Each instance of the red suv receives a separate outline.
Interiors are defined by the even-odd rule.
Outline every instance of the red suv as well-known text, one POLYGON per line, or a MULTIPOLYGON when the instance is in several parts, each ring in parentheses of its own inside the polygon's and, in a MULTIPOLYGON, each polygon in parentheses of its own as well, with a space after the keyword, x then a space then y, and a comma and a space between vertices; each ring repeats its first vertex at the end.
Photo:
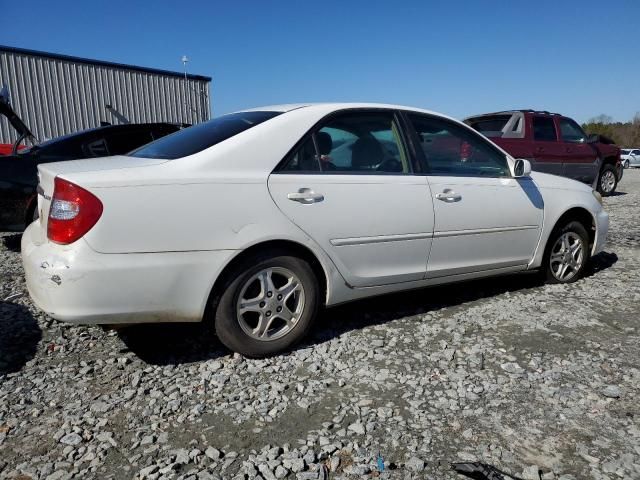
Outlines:
POLYGON ((479 115, 467 118, 463 121, 489 138, 515 158, 521 158, 530 160, 533 170, 564 176, 588 183, 604 195, 614 193, 623 171, 620 159, 620 149, 606 138, 596 135, 588 136, 574 120, 556 113, 550 113, 546 111, 522 110, 515 110, 479 115))

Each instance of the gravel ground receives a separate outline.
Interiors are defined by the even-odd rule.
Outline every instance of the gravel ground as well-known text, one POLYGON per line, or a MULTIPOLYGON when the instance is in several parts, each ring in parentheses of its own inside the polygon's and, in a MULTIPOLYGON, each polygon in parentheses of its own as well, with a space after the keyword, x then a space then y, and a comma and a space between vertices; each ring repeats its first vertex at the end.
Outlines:
POLYGON ((355 303, 325 311, 309 341, 291 353, 266 360, 249 360, 229 353, 197 325, 152 325, 114 332, 95 327, 74 327, 52 320, 35 309, 26 292, 19 253, 19 235, 1 234, 0 256, 0 479, 126 478, 173 479, 258 478, 331 479, 369 477, 463 479, 448 468, 449 462, 479 460, 524 479, 640 478, 640 321, 640 171, 626 170, 618 195, 604 199, 612 221, 607 251, 597 256, 588 277, 571 286, 540 286, 530 274, 422 290, 355 303))

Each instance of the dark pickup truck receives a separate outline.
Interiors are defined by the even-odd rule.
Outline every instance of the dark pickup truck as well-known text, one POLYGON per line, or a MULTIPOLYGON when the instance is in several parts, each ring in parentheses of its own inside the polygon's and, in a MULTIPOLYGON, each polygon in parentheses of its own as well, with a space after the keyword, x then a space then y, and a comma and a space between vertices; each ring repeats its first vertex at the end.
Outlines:
POLYGON ((514 110, 484 114, 466 118, 464 122, 489 138, 515 158, 522 158, 530 161, 534 170, 568 177, 590 184, 605 196, 614 192, 622 176, 623 169, 620 160, 620 149, 606 138, 596 135, 588 136, 574 120, 556 113, 550 113, 546 111, 522 110, 514 110))

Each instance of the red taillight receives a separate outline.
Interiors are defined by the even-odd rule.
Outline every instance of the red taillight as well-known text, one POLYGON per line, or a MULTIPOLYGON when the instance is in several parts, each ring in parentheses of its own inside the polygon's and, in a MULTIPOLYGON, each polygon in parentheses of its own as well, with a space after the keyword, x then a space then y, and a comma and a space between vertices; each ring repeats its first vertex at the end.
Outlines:
POLYGON ((84 189, 66 180, 56 177, 54 181, 54 189, 49 212, 47 232, 48 239, 59 244, 71 244, 83 236, 94 226, 101 216, 103 211, 103 206, 101 202, 96 196, 84 189))

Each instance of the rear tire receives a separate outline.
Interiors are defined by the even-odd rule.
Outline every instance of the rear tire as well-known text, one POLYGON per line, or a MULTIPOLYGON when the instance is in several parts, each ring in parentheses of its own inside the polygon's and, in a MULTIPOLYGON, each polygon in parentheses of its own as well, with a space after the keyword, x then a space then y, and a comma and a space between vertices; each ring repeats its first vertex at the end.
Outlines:
POLYGON ((602 169, 599 176, 597 188, 598 192, 605 196, 612 194, 616 189, 618 181, 617 175, 615 169, 612 165, 606 164, 602 169))
POLYGON ((269 356, 286 350, 301 340, 308 332, 317 314, 320 298, 320 290, 319 283, 310 265, 303 259, 277 252, 251 257, 246 260, 228 276, 219 298, 215 312, 214 325, 217 336, 226 347, 247 357, 258 358, 269 356))
POLYGON ((573 283, 582 277, 589 259, 589 237, 586 229, 582 223, 574 220, 555 228, 548 240, 543 258, 542 269, 546 283, 554 284, 561 283, 573 283))

